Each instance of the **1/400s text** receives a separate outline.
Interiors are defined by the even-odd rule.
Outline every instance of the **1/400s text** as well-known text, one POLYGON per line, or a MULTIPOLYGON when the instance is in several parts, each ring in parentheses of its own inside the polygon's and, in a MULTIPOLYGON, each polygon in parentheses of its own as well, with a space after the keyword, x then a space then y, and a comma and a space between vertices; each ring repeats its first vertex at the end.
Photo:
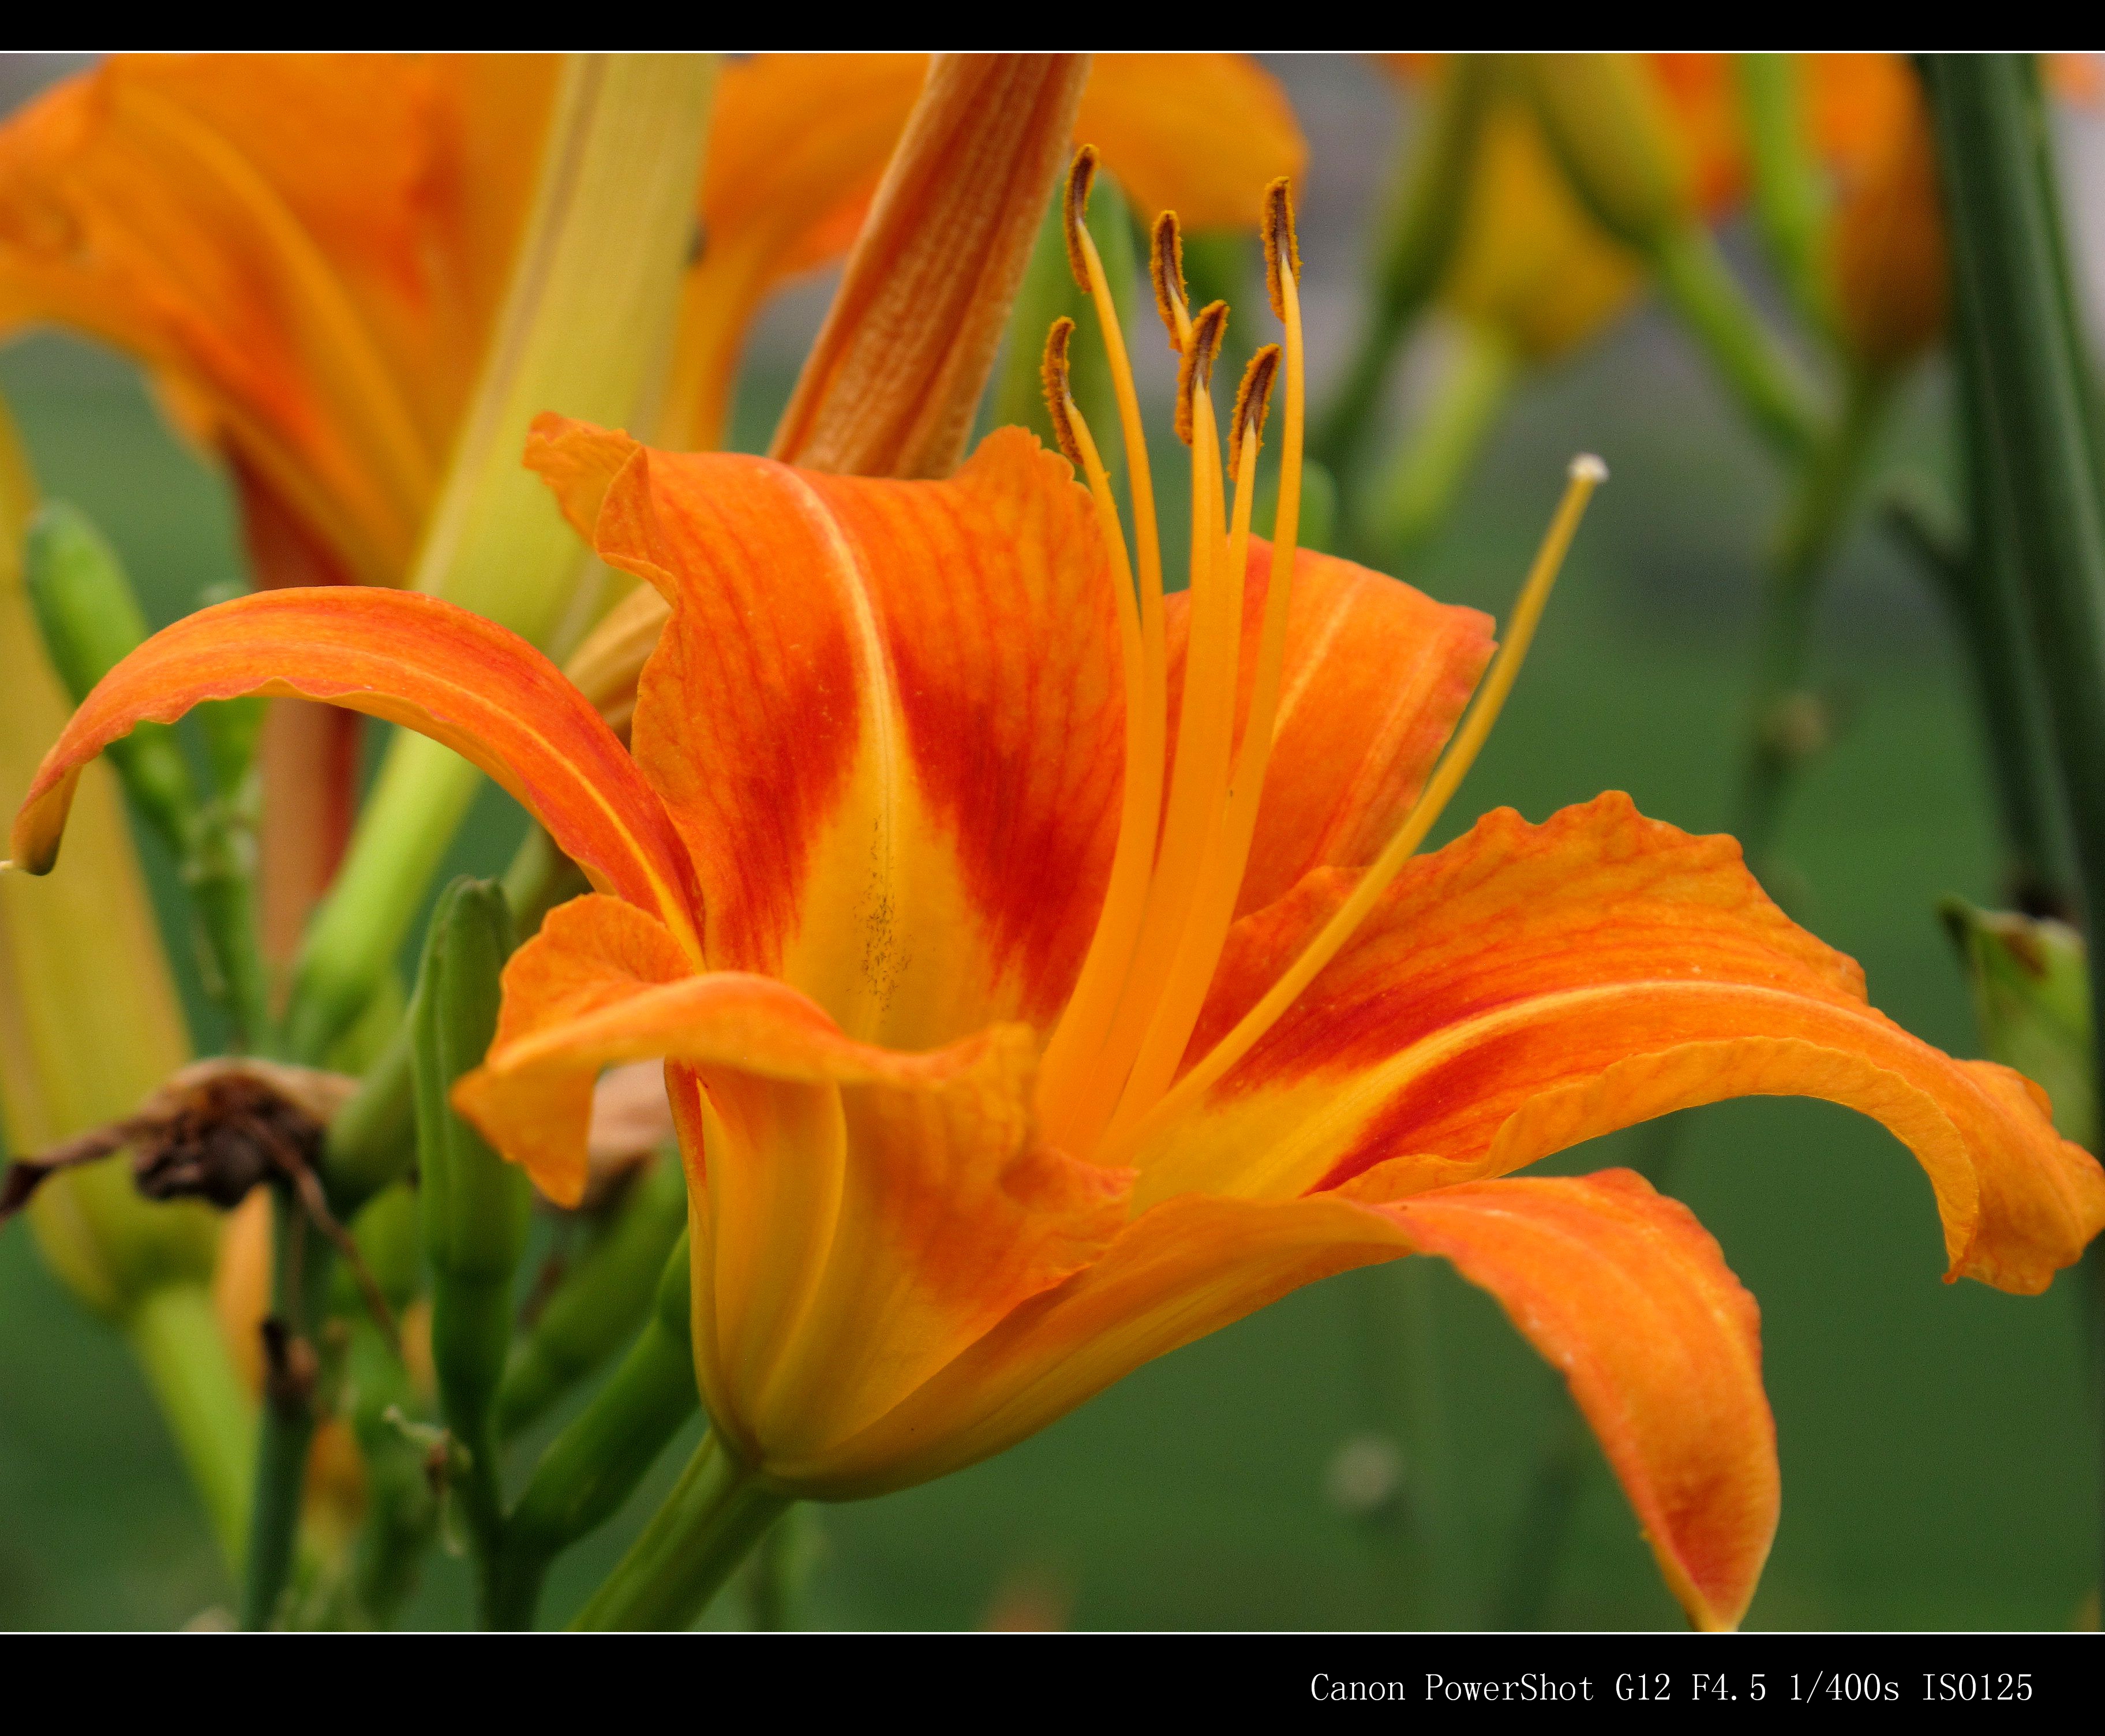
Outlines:
MULTIPOLYGON (((1772 1688, 1769 1672, 1625 1672, 1597 1681, 1591 1676, 1564 1677, 1531 1671, 1508 1678, 1455 1677, 1427 1671, 1420 1688, 1401 1680, 1361 1679, 1318 1672, 1309 1680, 1309 1696, 1318 1702, 1347 1702, 1423 1701, 1451 1702, 1589 1703, 1609 1697, 1623 1702, 1760 1702, 1772 1697, 1793 1702, 1898 1702, 1903 1695, 1902 1678, 1872 1672, 1821 1671, 1778 1676, 1772 1688)), ((1925 1702, 2028 1702, 2033 1698, 2031 1671, 1988 1673, 1924 1673, 1920 1698, 1925 1702)))

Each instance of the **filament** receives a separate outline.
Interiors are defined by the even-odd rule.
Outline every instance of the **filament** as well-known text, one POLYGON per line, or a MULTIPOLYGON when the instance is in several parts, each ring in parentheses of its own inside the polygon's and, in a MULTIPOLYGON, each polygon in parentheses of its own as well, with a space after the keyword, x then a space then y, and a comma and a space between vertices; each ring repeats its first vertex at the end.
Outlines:
POLYGON ((1516 605, 1505 642, 1455 738, 1410 812, 1334 915, 1283 975, 1226 1036, 1146 1111, 1122 1128, 1098 1155, 1100 1161, 1121 1162, 1216 1083, 1261 1040, 1352 937, 1432 828, 1473 764, 1511 691, 1590 496, 1607 475, 1601 459, 1584 454, 1571 464, 1567 486, 1516 605))

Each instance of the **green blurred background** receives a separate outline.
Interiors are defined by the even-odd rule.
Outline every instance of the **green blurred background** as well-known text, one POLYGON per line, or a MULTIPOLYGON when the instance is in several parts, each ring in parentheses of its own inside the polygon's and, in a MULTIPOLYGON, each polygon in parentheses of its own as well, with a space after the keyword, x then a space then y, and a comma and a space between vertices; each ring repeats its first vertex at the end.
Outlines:
MULTIPOLYGON (((918 1491, 806 1516, 804 1621, 826 1626, 1355 1626, 1481 1622, 1504 1568, 1533 1468, 1570 1408, 1560 1385, 1486 1299, 1432 1262, 1334 1279, 1154 1365, 1003 1458, 918 1491), (1397 1370, 1414 1355, 1437 1376, 1401 1475, 1446 1516, 1438 1559, 1409 1548, 1393 1517, 1347 1511, 1339 1485, 1398 1435, 1397 1370)), ((2038 1300, 1942 1282, 1941 1238, 1927 1182, 1877 1125, 1824 1105, 1759 1100, 1691 1113, 1675 1183, 1759 1299, 1785 1479, 1781 1525, 1751 1627, 2066 1626, 2096 1582, 2100 1444, 2082 1385, 2078 1285, 2069 1274, 2038 1300)), ((1629 790, 1646 812, 1701 831, 1723 825, 1745 711, 1757 570, 1779 499, 1774 474, 1671 328, 1645 314, 1520 397, 1417 581, 1439 596, 1504 613, 1575 450, 1599 450, 1612 467, 1516 696, 1455 808, 1512 805, 1533 820, 1608 787, 1629 790)), ((1818 678, 1841 702, 1845 732, 1805 781, 1782 839, 1800 919, 1865 964, 1875 1004, 1928 1040, 1963 1054, 1979 1050, 1958 971, 1932 912, 1941 893, 1996 902, 1994 843, 1981 757, 1954 648, 1926 590, 1873 529, 1850 541, 1821 615, 1818 678)), ((0 1626, 178 1626, 233 1595, 168 1440, 121 1345, 48 1277, 23 1226, 0 1232, 0 1626)), ((70 341, 36 337, 0 353, 0 378, 49 494, 82 503, 121 547, 158 624, 240 567, 225 484, 168 433, 128 365, 70 341)), ((1352 64, 1310 58, 1280 65, 1314 145, 1303 232, 1317 377, 1349 336, 1360 250, 1397 120, 1389 87, 1352 64)), ((1589 1443, 1575 1533, 1546 1605, 1552 1626, 1679 1626, 1627 1506, 1589 1443)), ((739 406, 738 442, 762 447, 824 300, 823 283, 784 297, 758 333, 739 406)), ((611 1528, 565 1561, 547 1608, 562 1615, 641 1523, 685 1445, 611 1528)), ((1945 381, 1933 365, 1911 384, 1891 460, 1942 468, 1945 381)), ((521 823, 507 800, 487 794, 455 857, 462 870, 501 865, 521 823)), ((465 1564, 435 1554, 412 1621, 454 1626, 468 1615, 465 1564)), ((1574 1152, 1556 1166, 1575 1173, 1629 1159, 1629 1134, 1574 1152)), ((181 935, 170 875, 145 844, 168 932, 181 935)), ((59 70, 15 63, 0 101, 59 70)))

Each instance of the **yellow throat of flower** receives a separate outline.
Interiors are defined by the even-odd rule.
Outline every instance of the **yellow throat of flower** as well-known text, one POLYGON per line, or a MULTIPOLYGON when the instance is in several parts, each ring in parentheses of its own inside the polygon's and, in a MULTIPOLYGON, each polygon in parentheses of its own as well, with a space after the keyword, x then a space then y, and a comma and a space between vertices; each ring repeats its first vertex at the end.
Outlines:
POLYGON ((1061 447, 1086 477, 1114 567, 1124 669, 1126 732, 1121 821, 1104 903, 1072 996, 1043 1058, 1039 1098, 1048 1140, 1071 1152, 1120 1162, 1244 1056, 1340 950, 1431 830, 1481 749, 1512 686, 1589 496, 1607 473, 1598 458, 1580 457, 1508 624, 1504 644, 1449 749, 1411 811, 1339 909, 1258 1004, 1181 1078, 1177 1076, 1227 939, 1250 852, 1278 717, 1301 494, 1306 392, 1298 254, 1287 181, 1268 188, 1263 225, 1268 296, 1285 339, 1253 356, 1232 405, 1225 471, 1210 378, 1229 309, 1218 301, 1194 315, 1187 303, 1177 218, 1165 211, 1154 225, 1151 266, 1157 306, 1180 357, 1175 426, 1191 454, 1189 638, 1173 765, 1167 751, 1169 665, 1159 527, 1137 391, 1107 275, 1083 217, 1097 160, 1086 145, 1075 157, 1063 198, 1069 262, 1097 315, 1116 395, 1131 490, 1138 577, 1100 450, 1067 385, 1071 320, 1057 320, 1048 337, 1044 380, 1061 447), (1277 508, 1253 687, 1240 736, 1236 732, 1245 593, 1258 452, 1271 388, 1283 370, 1285 387, 1277 508))

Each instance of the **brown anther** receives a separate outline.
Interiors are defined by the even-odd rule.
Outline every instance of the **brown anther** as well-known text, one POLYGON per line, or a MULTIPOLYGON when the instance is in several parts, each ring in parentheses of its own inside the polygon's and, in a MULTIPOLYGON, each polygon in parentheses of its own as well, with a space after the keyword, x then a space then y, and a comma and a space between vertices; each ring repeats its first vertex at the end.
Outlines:
POLYGON ((1176 416, 1176 432, 1184 444, 1191 445, 1195 436, 1195 397, 1199 389, 1210 390, 1211 374, 1226 324, 1229 307, 1224 301, 1215 301, 1193 318, 1191 338, 1180 362, 1176 416))
POLYGON ((1180 316, 1185 316, 1188 302, 1184 280, 1181 228, 1175 212, 1165 210, 1157 217, 1151 235, 1150 274, 1160 317, 1167 331, 1172 351, 1181 351, 1180 316))
POLYGON ((1070 413, 1071 402, 1069 373, 1069 346, 1075 327, 1073 319, 1063 315, 1054 321, 1048 330, 1041 365, 1041 378, 1050 419, 1059 449, 1079 470, 1084 464, 1080 447, 1075 437, 1070 413))
POLYGON ((1077 151, 1065 184, 1062 204, 1064 239, 1070 271, 1079 289, 1087 295, 1092 289, 1084 240, 1084 226, 1088 199, 1097 164, 1097 151, 1093 145, 1084 145, 1077 151))
POLYGON ((1289 179, 1283 177, 1274 181, 1266 190, 1262 229, 1268 297, 1276 317, 1285 320, 1285 303, 1281 275, 1282 260, 1298 283, 1302 271, 1289 179))
POLYGON ((1280 356, 1279 345, 1267 345, 1254 355, 1248 364, 1236 395, 1231 426, 1229 468, 1231 475, 1240 473, 1243 438, 1260 439, 1268 409, 1269 398, 1280 356))

